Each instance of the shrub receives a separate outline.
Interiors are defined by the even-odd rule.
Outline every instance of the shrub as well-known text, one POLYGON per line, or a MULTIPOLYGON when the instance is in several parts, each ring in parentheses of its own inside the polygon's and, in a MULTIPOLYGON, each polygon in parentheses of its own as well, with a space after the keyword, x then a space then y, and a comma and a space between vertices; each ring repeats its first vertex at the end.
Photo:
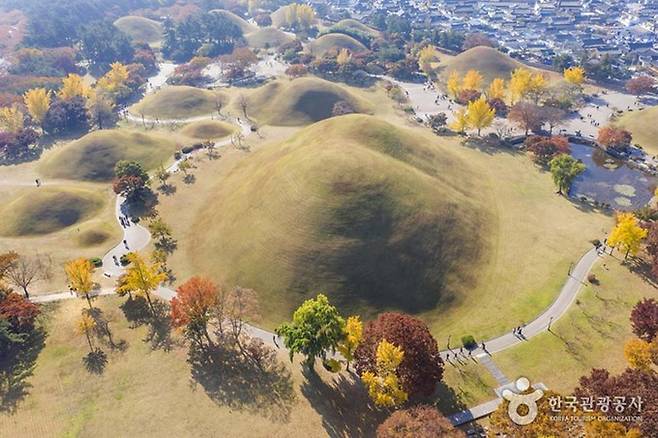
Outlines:
POLYGON ((102 259, 98 257, 93 257, 89 259, 89 260, 92 265, 97 268, 102 266, 103 264, 102 259))
POLYGON ((598 284, 598 280, 595 274, 591 273, 587 275, 587 278, 588 282, 592 284, 598 284))
POLYGON ((191 153, 194 149, 194 147, 192 146, 186 146, 181 149, 181 150, 183 154, 187 154, 191 153))
POLYGON ((475 349, 477 346, 475 339, 472 335, 466 335, 461 338, 462 343, 464 347, 470 350, 471 349, 475 349))

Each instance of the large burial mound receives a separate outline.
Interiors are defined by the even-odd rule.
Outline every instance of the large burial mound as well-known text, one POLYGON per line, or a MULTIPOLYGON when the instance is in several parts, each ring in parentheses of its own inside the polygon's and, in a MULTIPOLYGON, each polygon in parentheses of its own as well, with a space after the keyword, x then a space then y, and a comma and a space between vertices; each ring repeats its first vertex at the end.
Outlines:
POLYGON ((140 16, 125 16, 118 19, 114 22, 114 26, 126 34, 135 41, 145 42, 151 44, 160 42, 163 37, 163 30, 162 26, 159 22, 140 16))
POLYGON ((380 36, 380 32, 354 19, 343 19, 336 23, 332 28, 339 28, 351 30, 359 32, 376 37, 380 36))
POLYGON ((346 102, 356 113, 371 113, 372 109, 370 104, 353 93, 348 88, 317 78, 299 78, 292 81, 278 81, 270 83, 256 90, 247 98, 248 104, 248 114, 256 117, 260 123, 284 126, 296 126, 312 123, 332 117, 333 106, 338 102, 346 102))
POLYGON ((636 143, 643 147, 649 154, 654 155, 658 154, 658 106, 645 108, 641 111, 628 112, 618 120, 618 124, 632 133, 633 139, 633 143, 636 143))
POLYGON ((130 108, 131 114, 138 116, 143 114, 147 118, 157 118, 165 120, 170 119, 180 120, 192 117, 204 115, 209 115, 217 109, 218 103, 226 104, 229 99, 225 93, 216 90, 214 91, 188 86, 170 86, 162 89, 155 93, 148 95, 140 102, 130 108))
POLYGON ((209 139, 216 139, 228 136, 233 133, 236 129, 235 127, 227 123, 213 120, 206 120, 197 122, 186 125, 182 130, 181 128, 180 133, 191 138, 204 140, 209 139))
POLYGON ((478 175, 448 149, 438 146, 433 138, 411 133, 372 116, 349 115, 329 119, 306 128, 285 142, 262 149, 233 169, 209 194, 191 227, 200 230, 187 245, 189 251, 185 256, 198 272, 215 276, 226 284, 253 288, 259 293, 266 312, 266 323, 270 325, 289 317, 292 310, 308 297, 324 291, 344 312, 358 312, 368 317, 386 309, 398 309, 414 313, 435 309, 442 302, 449 302, 472 287, 478 264, 487 251, 482 242, 492 217, 477 185, 478 175))
POLYGON ((237 25, 241 30, 244 34, 249 33, 255 31, 258 27, 248 22, 242 18, 235 14, 229 11, 220 9, 216 9, 209 12, 211 12, 220 15, 224 17, 229 21, 237 25))
POLYGON ((322 36, 310 43, 308 46, 310 53, 317 57, 321 57, 330 50, 334 50, 338 51, 342 49, 347 49, 351 52, 360 52, 368 49, 359 41, 347 35, 339 33, 330 33, 322 36))
POLYGON ((7 237, 16 237, 49 234, 60 230, 93 217, 104 205, 103 195, 86 189, 68 188, 41 187, 40 189, 27 192, 6 204, 0 211, 3 219, 0 223, 0 235, 7 237))
POLYGON ((245 35, 245 38, 249 46, 255 48, 262 48, 277 47, 293 40, 294 38, 288 34, 274 27, 264 27, 245 35))
POLYGON ((452 71, 457 71, 461 77, 469 70, 474 69, 479 71, 484 78, 487 84, 493 79, 498 78, 509 79, 511 72, 524 65, 506 55, 493 48, 481 46, 479 46, 461 53, 455 57, 446 62, 443 74, 446 79, 452 71))
POLYGON ((118 160, 132 160, 140 162, 146 169, 153 169, 166 160, 176 150, 176 144, 174 140, 166 136, 122 129, 96 131, 91 133, 55 152, 44 160, 40 167, 40 171, 46 176, 53 178, 96 181, 110 181, 114 176, 114 166, 118 160))

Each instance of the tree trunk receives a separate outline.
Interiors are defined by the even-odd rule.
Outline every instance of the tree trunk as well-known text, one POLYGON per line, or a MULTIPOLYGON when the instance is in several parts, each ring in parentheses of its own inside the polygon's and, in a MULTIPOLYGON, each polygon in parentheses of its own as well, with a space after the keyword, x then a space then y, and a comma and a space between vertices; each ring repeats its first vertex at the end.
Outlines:
POLYGON ((152 314, 155 315, 155 313, 151 299, 150 295, 147 291, 145 294, 147 301, 151 310, 152 314))
POLYGON ((626 260, 628 256, 630 251, 630 247, 628 247, 626 252, 625 255, 624 260, 626 260))
POLYGON ((88 343, 90 350, 93 354, 93 345, 92 347, 91 339, 89 335, 88 331, 85 331, 85 333, 88 343))
POLYGON ((28 286, 22 286, 22 288, 24 292, 26 299, 29 299, 30 295, 29 297, 29 293, 27 287, 28 286))
POLYGON ((88 292, 86 292, 85 295, 87 301, 89 306, 90 310, 93 310, 93 306, 92 306, 90 297, 88 292))

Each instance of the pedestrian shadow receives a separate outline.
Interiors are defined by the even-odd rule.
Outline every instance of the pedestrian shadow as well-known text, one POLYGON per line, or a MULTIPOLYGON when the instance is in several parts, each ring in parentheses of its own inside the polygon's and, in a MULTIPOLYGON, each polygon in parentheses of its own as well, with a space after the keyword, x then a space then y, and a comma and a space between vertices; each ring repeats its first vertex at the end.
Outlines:
MULTIPOLYGON (((292 407, 296 402, 296 395, 293 388, 291 374, 284 364, 278 361, 275 351, 263 345, 259 346, 259 361, 250 360, 233 345, 227 341, 226 342, 203 348, 195 344, 190 346, 187 362, 191 365, 191 386, 200 385, 211 400, 219 405, 260 415, 278 423, 288 422, 292 407)), ((250 351, 255 348, 253 343, 247 344, 250 351)))
POLYGON ((343 373, 322 378, 315 372, 304 366, 303 373, 305 380, 301 387, 301 393, 321 417, 323 426, 327 434, 331 437, 366 437, 375 436, 376 427, 388 416, 388 411, 377 409, 371 401, 364 387, 356 375, 343 373))

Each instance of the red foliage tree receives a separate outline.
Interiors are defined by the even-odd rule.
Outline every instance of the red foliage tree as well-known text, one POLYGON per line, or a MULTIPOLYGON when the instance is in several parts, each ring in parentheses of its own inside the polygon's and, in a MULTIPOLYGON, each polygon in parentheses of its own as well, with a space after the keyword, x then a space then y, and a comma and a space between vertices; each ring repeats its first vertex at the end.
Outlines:
POLYGON ((465 51, 478 46, 495 47, 495 44, 485 35, 481 33, 471 33, 466 36, 462 45, 462 49, 465 51))
POLYGON ((380 314, 376 320, 368 322, 364 328, 362 341, 355 351, 355 363, 357 371, 361 374, 366 371, 376 371, 376 349, 383 338, 404 350, 404 358, 397 371, 403 387, 410 397, 431 395, 434 391, 443 374, 443 362, 439 354, 437 343, 423 322, 408 315, 390 312, 380 314))
POLYGON ((309 72, 306 66, 302 64, 293 64, 286 69, 285 73, 289 76, 293 78, 300 77, 305 75, 309 72))
POLYGON ((529 102, 519 102, 512 106, 508 114, 507 118, 525 131, 525 135, 528 135, 529 131, 538 131, 546 121, 545 114, 540 106, 529 102))
POLYGON ((40 312, 39 307, 22 296, 13 292, 0 292, 0 318, 9 322, 14 331, 24 333, 33 329, 35 320, 40 312))
POLYGON ((606 148, 610 148, 623 150, 629 146, 632 140, 632 136, 630 132, 621 128, 617 128, 612 126, 605 126, 599 130, 597 142, 606 148))
POLYGON ((465 105, 472 101, 479 99, 482 93, 477 90, 465 89, 460 91, 459 95, 456 100, 459 104, 465 105))
POLYGON ((113 191, 117 194, 124 196, 129 199, 133 199, 146 187, 146 183, 142 178, 138 176, 129 175, 127 176, 123 176, 114 180, 113 183, 113 191))
POLYGON ((628 92, 639 97, 651 91, 655 85, 655 81, 652 77, 646 76, 639 76, 629 80, 625 83, 625 87, 628 92))
POLYGON ((487 101, 490 106, 490 107, 494 108, 496 112, 496 116, 503 117, 504 117, 508 114, 509 108, 507 104, 505 103, 503 99, 498 98, 494 98, 487 101))
POLYGON ((637 303, 632 310, 630 318, 634 333, 640 338, 648 342, 654 341, 658 333, 658 302, 652 298, 645 298, 637 303))
POLYGON ((207 331, 208 323, 213 315, 213 310, 218 303, 219 295, 219 288, 209 279, 202 277, 192 277, 177 288, 176 295, 171 302, 171 325, 176 328, 185 327, 187 336, 196 342, 201 343, 202 337, 206 339, 209 344, 213 344, 207 331))
POLYGON ((549 137, 543 136, 531 136, 526 139, 525 143, 526 149, 533 154, 533 161, 541 165, 547 165, 557 155, 570 153, 570 149, 567 138, 560 136, 549 137))
POLYGON ((448 419, 442 415, 434 407, 421 405, 408 409, 396 411, 387 418, 377 429, 377 438, 406 438, 410 437, 419 438, 431 438, 438 437, 453 438, 465 436, 464 433, 454 428, 448 419))

